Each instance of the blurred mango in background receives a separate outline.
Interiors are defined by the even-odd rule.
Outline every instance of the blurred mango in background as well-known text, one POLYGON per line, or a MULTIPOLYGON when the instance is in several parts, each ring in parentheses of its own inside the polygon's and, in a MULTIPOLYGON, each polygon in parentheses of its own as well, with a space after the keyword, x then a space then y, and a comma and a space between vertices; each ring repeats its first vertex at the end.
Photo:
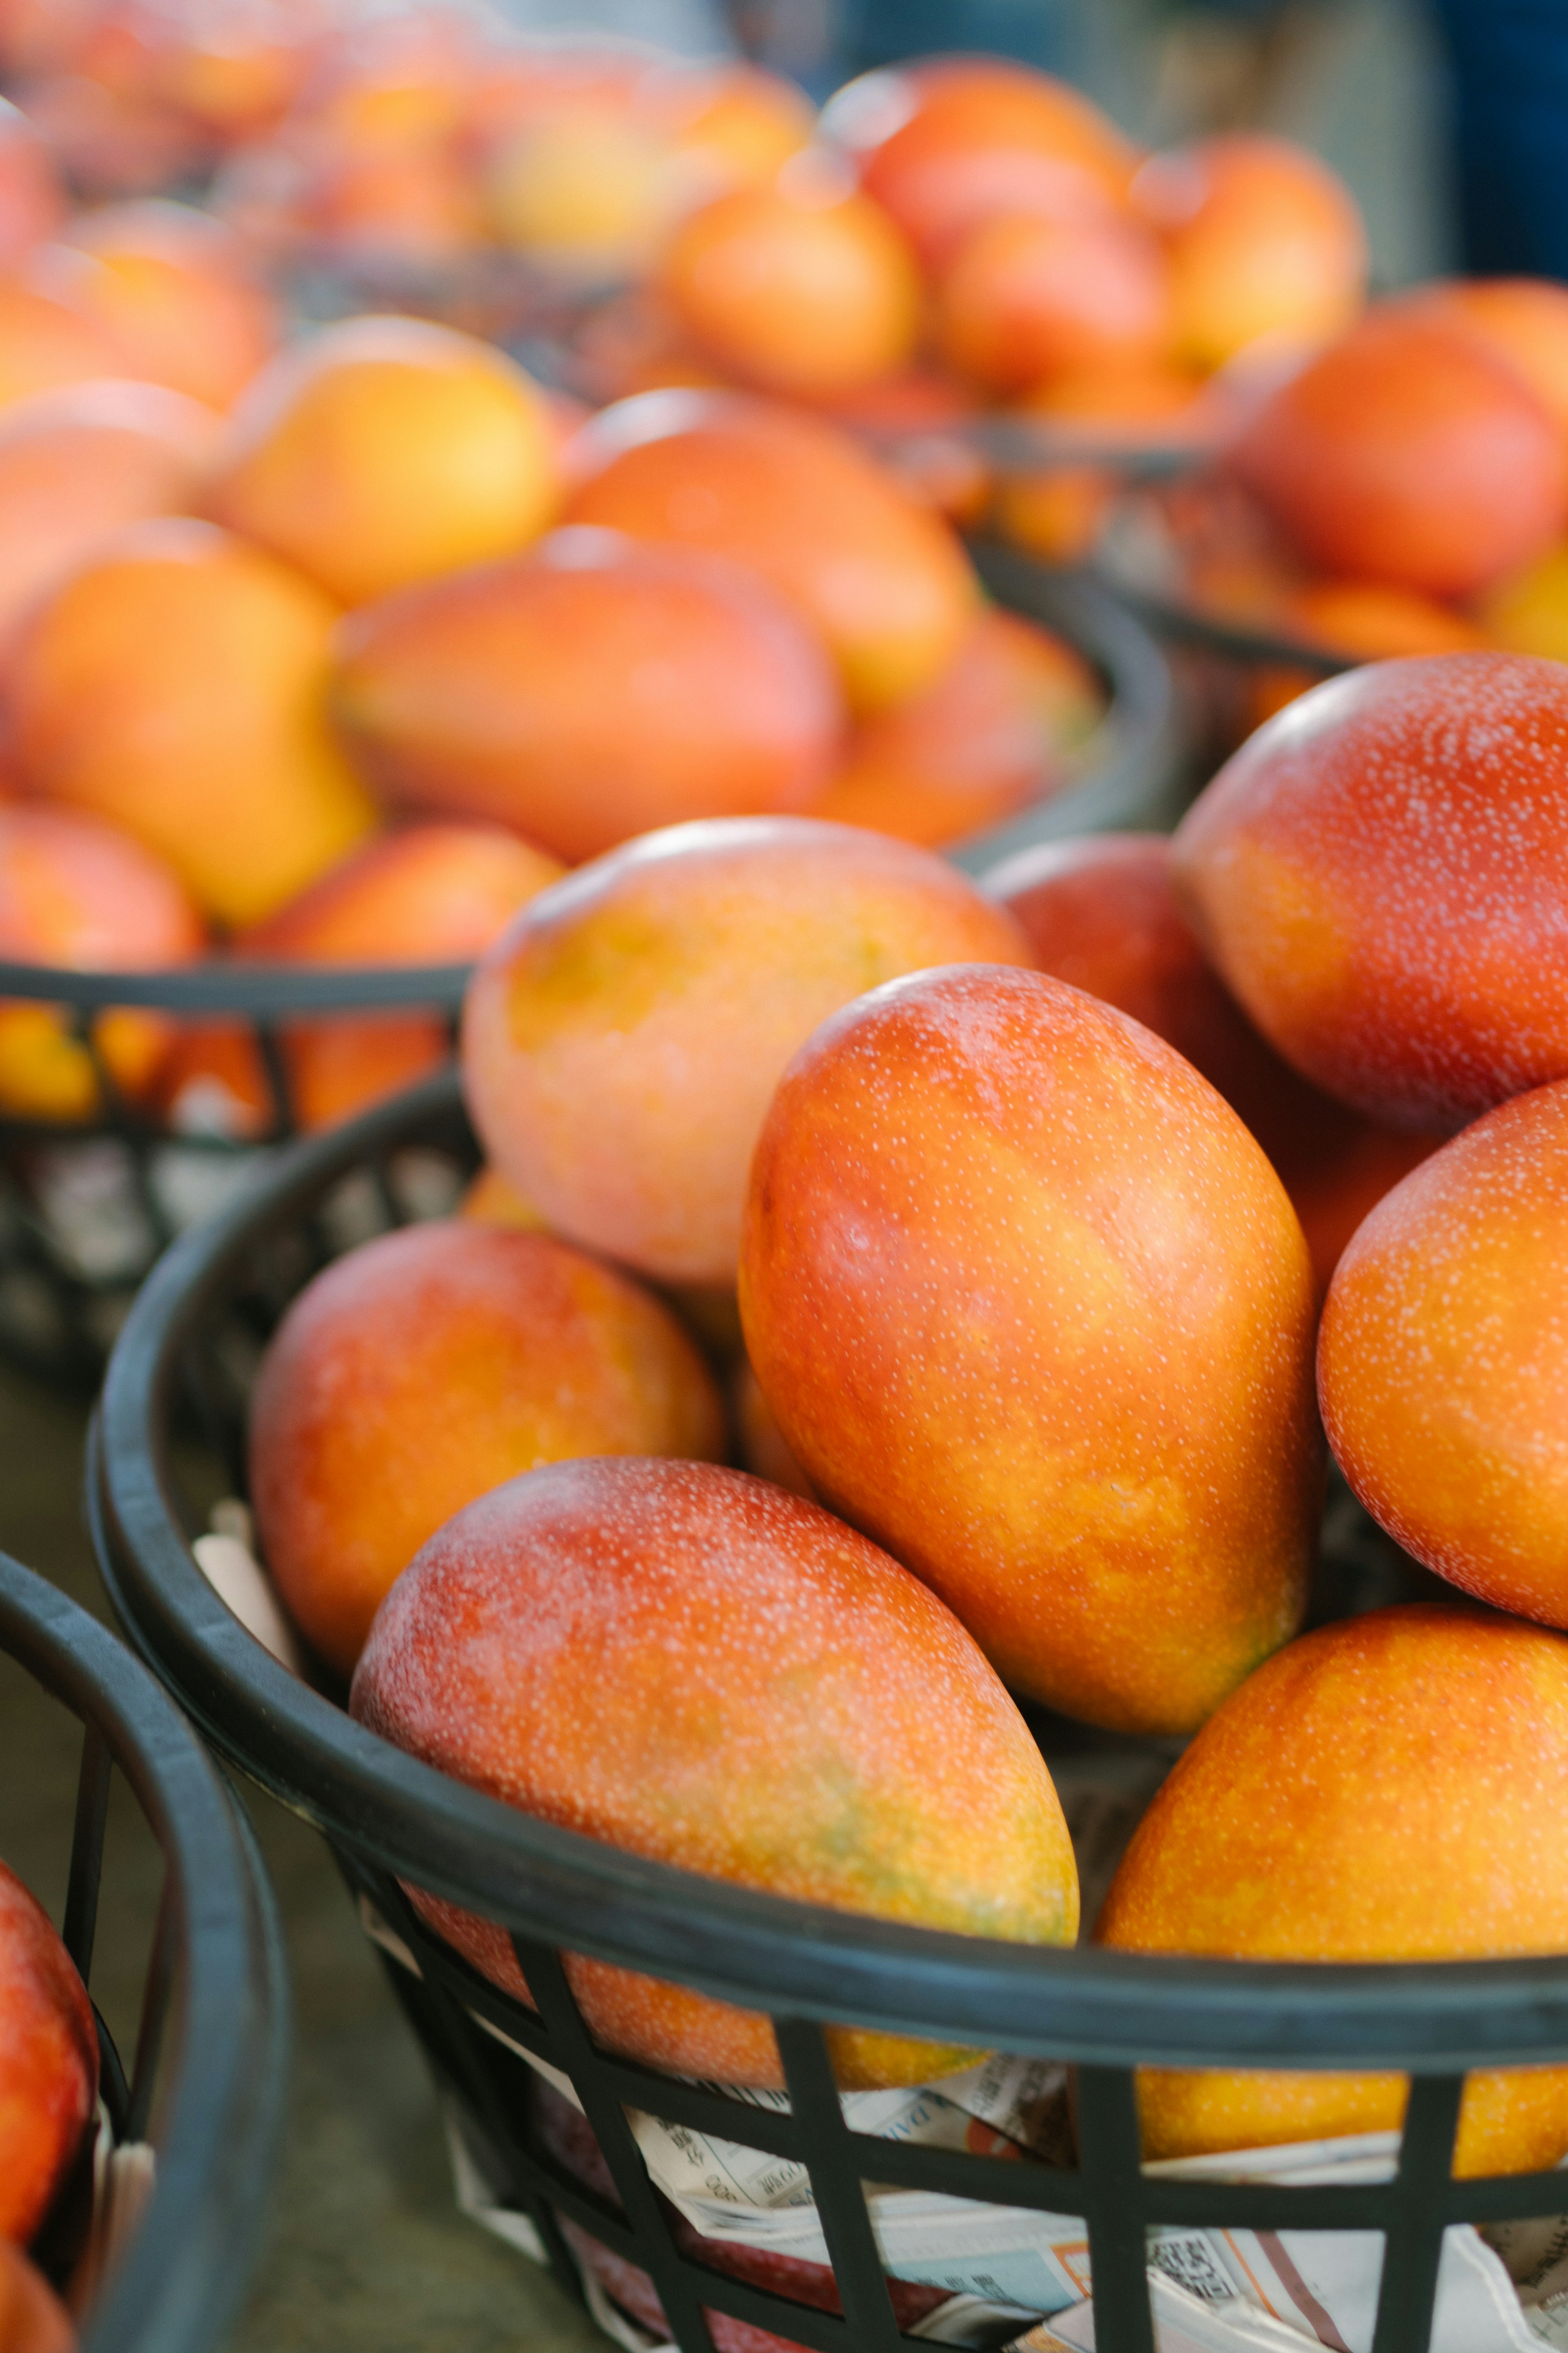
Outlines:
MULTIPOLYGON (((1205 132, 1150 155, 1081 90, 1005 58, 932 57, 858 76, 819 109, 788 79, 737 58, 688 59, 576 34, 530 40, 461 5, 384 9, 311 0, 0 0, 0 71, 20 102, 0 113, 0 791, 114 828, 197 908, 225 954, 342 956, 345 934, 310 909, 353 906, 353 954, 414 961, 470 950, 399 892, 354 881, 403 860, 434 890, 440 828, 489 829, 545 874, 682 817, 810 812, 937 848, 1070 785, 1105 713, 1104 681, 1049 630, 988 606, 955 526, 1005 533, 1047 563, 1081 561, 1144 456, 1210 464, 1178 492, 1205 519, 1184 554, 1191 593, 1346 660, 1481 644, 1568 645, 1563 561, 1568 296, 1533 281, 1441 283, 1363 310, 1368 240, 1353 198, 1321 159, 1273 133, 1205 132)), ((188 1040, 153 1092, 194 1119, 227 1086, 229 1124, 257 1128, 262 1085, 188 1040)), ((359 1074, 315 1089, 335 1111, 441 1042, 360 1022, 338 1039, 359 1074)), ((1258 717, 1307 681, 1286 663, 1257 679, 1258 717)))

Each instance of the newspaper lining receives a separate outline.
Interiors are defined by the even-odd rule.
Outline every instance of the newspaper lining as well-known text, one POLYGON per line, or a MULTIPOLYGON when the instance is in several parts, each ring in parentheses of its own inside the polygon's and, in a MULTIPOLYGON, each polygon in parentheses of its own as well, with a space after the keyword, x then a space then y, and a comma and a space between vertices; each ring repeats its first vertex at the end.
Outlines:
POLYGON ((109 2114, 100 2098, 98 2107, 93 2149, 91 2217, 85 2243, 72 2271, 64 2296, 73 2319, 80 2323, 109 2276, 128 2249, 152 2200, 156 2183, 156 2164, 154 2149, 146 2142, 116 2143, 109 2114))
MULTIPOLYGON (((1302 2346, 1371 2353, 1383 2245, 1378 2232, 1174 2226, 1150 2230, 1148 2274, 1159 2353, 1301 2353, 1302 2346)), ((952 2346, 994 2344, 999 2325, 1039 2316, 1012 2340, 1012 2353, 1096 2353, 1087 2232, 1082 2219, 868 2183, 867 2209, 886 2270, 899 2279, 949 2288, 951 2299, 907 2334, 952 2346)), ((1568 2212, 1558 2218, 1447 2230, 1429 2353, 1568 2353, 1568 2212)), ((805 2166, 634 2109, 627 2118, 655 2184, 694 2228, 711 2240, 829 2263, 805 2166)), ((917 2143, 1062 2163, 1068 2156, 1065 2071, 1050 2063, 994 2053, 964 2073, 910 2089, 840 2094, 846 2120, 856 2131, 917 2143)), ((1386 2181, 1397 2167, 1398 2135, 1389 2132, 1149 2166, 1148 2173, 1175 2179, 1310 2184, 1386 2181)), ((500 2203, 454 2110, 447 2120, 458 2206, 515 2246, 534 2254, 538 2239, 527 2219, 500 2203)), ((675 2353, 616 2310, 596 2283, 589 2301, 601 2326, 631 2353, 675 2353)), ((475 2021, 580 2107, 569 2078, 474 2011, 475 2021)), ((404 1967, 417 1970, 414 1954, 362 1896, 365 1932, 404 1967)), ((788 2111, 787 2094, 711 2084, 739 2105, 788 2111)))
MULTIPOLYGON (((1182 2227, 1150 2230, 1147 2270, 1159 2353, 1294 2353, 1316 2344, 1337 2353, 1371 2353, 1382 2259, 1378 2232, 1182 2227)), ((998 2327, 1030 2319, 1012 2342, 1013 2353, 1096 2353, 1088 2240, 1081 2218, 868 2183, 868 2212, 885 2269, 898 2279, 948 2289, 948 2301, 907 2334, 939 2344, 995 2344, 998 2327)), ((1568 2211, 1562 2218, 1486 2226, 1453 2225, 1446 2233, 1429 2353, 1568 2353, 1568 2211)), ((642 2112, 627 2117, 654 2183, 703 2237, 828 2265, 806 2166, 642 2112)), ((1058 2163, 1071 2162, 1065 2070, 998 2052, 963 2074, 910 2089, 842 2094, 846 2122, 871 2137, 1058 2163)), ((1079 1861, 1085 1921, 1092 1921, 1130 1835, 1171 1759, 1089 1756, 1054 1767, 1079 1861)), ((1175 2178, 1316 2183, 1386 2180, 1397 2163, 1398 2135, 1384 2133, 1150 2167, 1175 2178)), ((196 1549, 205 1574, 257 1639, 297 1672, 297 1651, 259 1562, 244 1505, 224 1503, 196 1549)), ((500 2202, 455 2111, 447 2117, 458 2205, 535 2261, 544 2253, 531 2221, 500 2202)), ((586 2282, 590 2306, 605 2332, 633 2353, 672 2353, 613 2306, 598 2282, 586 2282)), ((359 1905, 365 1932, 402 1967, 418 1975, 416 1957, 363 1895, 359 1905)), ((571 2081, 476 2011, 473 2020, 578 2105, 571 2081)), ((706 2087, 743 2105, 788 2110, 786 2094, 716 2084, 706 2087)))

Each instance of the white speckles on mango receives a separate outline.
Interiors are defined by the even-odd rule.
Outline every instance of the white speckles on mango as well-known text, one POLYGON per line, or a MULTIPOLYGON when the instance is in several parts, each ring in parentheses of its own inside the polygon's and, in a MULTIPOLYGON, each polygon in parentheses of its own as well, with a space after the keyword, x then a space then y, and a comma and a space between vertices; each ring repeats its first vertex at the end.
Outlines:
MULTIPOLYGON (((1473 1610, 1409 1604, 1341 1621, 1292 1644, 1235 1693, 1179 1760, 1135 1833, 1099 1918, 1097 1938, 1118 1948, 1239 1958, 1328 1962, 1476 1958, 1568 1951, 1568 1858, 1561 1831, 1568 1797, 1568 1642, 1540 1629, 1473 1610)), ((1147 2157, 1172 2158, 1398 2126, 1407 2088, 1400 2076, 1215 2071, 1141 2071, 1139 2089, 1147 2157)), ((1474 2072, 1467 2083, 1454 2169, 1461 2176, 1552 2167, 1568 2148, 1568 2069, 1474 2072)))
POLYGON ((978 967, 894 982, 823 1026, 785 1075, 757 1149, 742 1260, 742 1308, 753 1366, 790 1445, 823 1494, 942 1593, 1010 1681, 1065 1711, 1125 1729, 1188 1730, 1299 1621, 1317 1494, 1318 1442, 1310 1394, 1312 1288, 1303 1240, 1278 1179, 1237 1118, 1180 1057, 1132 1020, 1046 976, 978 967))
POLYGON ((1450 1128, 1513 1093, 1568 1073, 1568 665, 1503 653, 1466 653, 1372 664, 1311 691, 1252 736, 1195 802, 1174 839, 1175 867, 1207 947, 1257 1025, 1301 1072, 1355 1108, 1397 1126, 1450 1128))
POLYGON ((1320 1342, 1319 1391, 1333 1449, 1358 1496, 1410 1552, 1467 1591, 1527 1617, 1568 1626, 1568 1082, 1521 1095, 1467 1129, 1400 1184, 1361 1227, 1328 1293, 1320 1342))
MULTIPOLYGON (((451 1520, 404 1573, 378 1616, 353 1688, 353 1713, 389 1739, 521 1810, 618 1846, 717 1877, 850 1910, 1029 1942, 1070 1942, 1078 1926, 1077 1883, 1070 1845, 1048 1772, 1017 1711, 972 1640, 941 1602, 893 1560, 812 1503, 747 1475, 703 1464, 607 1459, 552 1466, 501 1487, 451 1520)), ((679 2072, 762 2083, 780 2080, 768 2021, 598 1964, 579 1963, 591 2023, 612 2046, 679 2072)), ((844 2080, 921 2081, 936 2063, 929 2046, 845 2031, 835 2046, 844 2080)), ((503 1946, 469 1915, 447 1911, 443 1931, 508 1984, 517 1976, 503 1946)))

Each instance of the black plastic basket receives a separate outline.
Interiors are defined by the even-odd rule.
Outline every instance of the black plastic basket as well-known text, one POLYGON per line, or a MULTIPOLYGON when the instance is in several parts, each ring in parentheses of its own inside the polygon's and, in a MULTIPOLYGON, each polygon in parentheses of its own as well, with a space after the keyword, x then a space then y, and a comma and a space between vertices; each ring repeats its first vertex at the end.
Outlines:
MULTIPOLYGON (((174 972, 94 974, 0 962, 0 996, 64 1006, 95 1063, 102 1108, 92 1122, 60 1126, 0 1113, 0 1348, 34 1368, 97 1385, 112 1339, 136 1287, 160 1252, 192 1219, 185 1203, 210 1208, 258 1152, 299 1132, 279 1030, 288 1021, 348 1013, 431 1014, 453 1026, 468 973, 466 965, 348 968, 211 962, 174 972), (94 1043, 93 1022, 105 1011, 126 1007, 156 1008, 192 1022, 227 1017, 245 1025, 273 1098, 268 1134, 243 1142, 179 1134, 121 1096, 94 1043), (72 1225, 60 1216, 66 1182, 78 1182, 86 1200, 72 1225)), ((1011 821, 953 846, 955 860, 976 873, 1010 850, 1070 831, 1173 822, 1187 779, 1183 734, 1168 665, 1148 631, 1092 582, 1050 573, 1007 548, 982 544, 973 551, 988 590, 1000 602, 1058 631, 1093 663, 1107 687, 1108 712, 1063 788, 1011 821)))
POLYGON ((1159 551, 1163 490, 1148 479, 1125 491, 1100 537, 1090 568, 1114 596, 1142 621, 1173 657, 1204 758, 1210 763, 1223 757, 1258 723, 1258 687, 1268 683, 1289 693, 1358 666, 1356 659, 1305 637, 1229 619, 1192 597, 1159 551))
MULTIPOLYGON (((515 1812, 384 1744, 262 1651, 203 1581, 186 1535, 197 1515, 175 1470, 170 1438, 188 1403, 202 1418, 226 1478, 241 1476, 245 1371, 269 1324, 321 1257, 321 1211, 337 1186, 370 1173, 395 1197, 395 1155, 412 1143, 468 1160, 472 1145, 454 1083, 436 1082, 290 1155, 247 1202, 175 1247, 145 1288, 115 1349, 88 1476, 95 1538, 115 1606, 142 1651, 222 1752, 327 1834, 346 1873, 416 1956, 421 1974, 390 1973, 431 2063, 490 2157, 503 2202, 530 2214, 565 2278, 561 2218, 650 2274, 682 2353, 710 2353, 704 2307, 823 2352, 868 2353, 900 2343, 861 2188, 874 2181, 1085 2219, 1100 2353, 1151 2353, 1144 2232, 1153 2223, 1386 2233, 1373 2353, 1423 2353, 1446 2223, 1561 2214, 1568 2200, 1563 2173, 1454 2182, 1448 2171, 1465 2069, 1568 2059, 1568 1958, 1419 1966, 1250 1965, 1018 1947, 889 1924, 748 1892, 622 1853, 515 1812), (1139 2065, 1409 2069, 1415 2078, 1396 2179, 1367 2185, 1215 2184, 1141 2170, 1131 2069, 1139 2065), (824 2021, 1076 2063, 1079 2164, 1068 2169, 874 2139, 846 2126, 824 2047, 824 2021), (714 2272, 673 2235, 626 2119, 628 2106, 806 2164, 843 2304, 843 2318, 714 2272), (776 2115, 605 2055, 593 2045, 560 1968, 563 1949, 636 1968, 773 2015, 786 2071, 791 2110, 776 2115), (421 1925, 398 1890, 400 1878, 478 1911, 508 1928, 540 2014, 505 1997, 421 1925), (528 2094, 533 2073, 475 2022, 478 2016, 570 2078, 615 2181, 616 2205, 554 2158, 528 2094)), ((1147 1775, 1150 1750, 1033 1714, 1030 1719, 1060 1780, 1091 1750, 1147 1775)))
POLYGON ((1038 842, 1088 831, 1138 827, 1156 829, 1173 823, 1194 783, 1184 719, 1167 660, 1149 629, 1121 601, 1083 573, 1052 570, 1001 542, 970 542, 970 552, 985 591, 999 604, 1057 632, 1091 662, 1106 686, 1107 714, 1079 754, 1069 780, 1014 818, 949 845, 945 854, 968 871, 981 874, 1000 858, 1038 842))
POLYGON ((0 996, 64 1008, 73 1034, 92 1058, 100 1106, 87 1122, 50 1123, 0 1112, 0 1348, 29 1368, 96 1386, 124 1310, 148 1269, 192 1217, 184 1203, 204 1210, 263 1153, 300 1133, 281 1031, 291 1021, 354 1013, 430 1014, 455 1027, 468 966, 329 967, 215 961, 180 969, 143 973, 91 972, 0 962, 0 996), (96 1042, 95 1023, 103 1013, 123 1008, 152 1008, 192 1023, 233 1019, 253 1045, 270 1096, 269 1118, 262 1134, 239 1141, 218 1135, 180 1134, 121 1093, 96 1042), (79 1219, 62 1217, 60 1200, 73 1184, 87 1194, 79 1219))
POLYGON ((164 1693, 118 1640, 52 1586, 0 1555, 0 1648, 84 1725, 74 1831, 62 1820, 59 1841, 70 1855, 62 1936, 81 1976, 89 1987, 112 1775, 119 1770, 163 1853, 163 1900, 147 1922, 147 1960, 141 2027, 129 2072, 99 2014, 101 2095, 117 2142, 152 2141, 156 2187, 132 2239, 101 2282, 82 2324, 82 2353, 208 2353, 233 2317, 256 2250, 281 2129, 288 2051, 288 1989, 277 1917, 248 1825, 208 1757, 164 1693))

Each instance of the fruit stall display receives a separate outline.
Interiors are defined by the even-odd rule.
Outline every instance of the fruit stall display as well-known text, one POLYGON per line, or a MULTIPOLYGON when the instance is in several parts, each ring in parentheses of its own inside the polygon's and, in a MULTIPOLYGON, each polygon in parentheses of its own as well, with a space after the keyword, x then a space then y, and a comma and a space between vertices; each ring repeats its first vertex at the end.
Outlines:
POLYGON ((456 2113, 458 2195, 491 2229, 550 2260, 625 2347, 736 2353, 932 2341, 1060 2353, 1256 2353, 1305 2341, 1390 2353, 1525 2353, 1563 2328, 1568 1997, 1561 1393, 1563 782, 1564 322, 1560 289, 1458 282, 1363 304, 1364 238, 1344 189, 1287 142, 1232 135, 1149 158, 1062 84, 995 60, 931 59, 849 85, 821 111, 752 69, 503 40, 465 10, 347 11, 324 0, 0 0, 0 1315, 10 1341, 91 1367, 158 1244, 279 1144, 280 1159, 154 1271, 115 1349, 90 1480, 99 1549, 126 1627, 216 1745, 326 1831, 456 2113), (1239 680, 1235 755, 1166 839, 1172 699, 1141 625, 1058 565, 1132 533, 1132 587, 1270 665, 1239 680), (434 1079, 461 1012, 463 1080, 434 1079))
MULTIPOLYGON (((563 383, 597 401, 662 385, 731 383, 808 402, 900 447, 914 474, 970 522, 993 498, 1034 546, 1059 556, 1081 548, 1119 472, 1211 442, 1260 353, 1312 346, 1353 316, 1366 279, 1365 234, 1352 196, 1319 159, 1284 139, 1237 132, 1149 157, 1088 99, 1049 77, 997 58, 935 58, 853 81, 818 112, 793 84, 745 63, 674 59, 637 44, 508 37, 479 8, 216 5, 214 0, 93 0, 40 10, 15 0, 0 12, 0 75, 37 130, 29 169, 17 169, 32 219, 49 165, 96 203, 195 190, 305 313, 406 307, 549 352, 563 383)), ((73 305, 78 291, 47 256, 26 266, 31 295, 73 305)))
POLYGON ((1568 1020, 1553 951, 1566 914, 1568 668, 1486 650, 1363 665, 1269 721, 1197 798, 1172 839, 1124 834, 1037 847, 973 881, 927 849, 787 814, 662 828, 606 850, 531 900, 478 963, 463 1011, 461 1071, 293 1149, 246 1201, 174 1246, 135 1303, 110 1365, 89 1481, 96 1544, 122 1622, 221 1750, 326 1831, 411 2021, 458 2104, 459 2196, 492 2229, 552 2261, 622 2345, 729 2353, 931 2340, 1057 2353, 1363 2344, 1381 2353, 1527 2353, 1558 2325, 1568 2126, 1568 1652, 1559 1396, 1568 1327, 1562 1160, 1568 1020), (433 1165, 447 1168, 448 1215, 422 1214, 433 1165))
POLYGON ((1163 661, 1142 629, 1088 585, 1052 581, 1006 547, 968 551, 954 533, 838 427, 749 394, 648 395, 565 423, 528 374, 491 343, 422 320, 355 318, 307 335, 266 363, 226 418, 163 385, 98 381, 29 396, 0 416, 0 512, 18 523, 5 545, 5 789, 0 809, 0 1135, 7 1192, 0 1319, 12 1347, 95 1373, 125 1295, 174 1229, 218 1197, 240 1151, 338 1119, 444 1057, 466 968, 517 907, 566 869, 652 824, 805 807, 976 858, 1001 842, 1097 822, 1161 821, 1182 758, 1163 661))
MULTIPOLYGON (((205 1751, 158 1685, 104 1629, 52 1587, 0 1556, 0 1651, 7 1673, 7 1705, 30 1704, 46 1694, 83 1725, 81 1776, 74 1821, 58 1822, 63 1927, 0 1859, 0 2344, 16 2353, 207 2353, 234 2316, 258 2246, 280 2130, 287 2051, 287 1995, 279 1933, 251 1834, 205 1751), (128 1919, 127 1883, 115 1882, 99 1921, 104 1855, 135 1843, 125 1819, 110 1821, 110 1782, 122 1777, 162 1868, 163 1889, 137 1882, 145 1982, 142 2019, 129 2070, 89 1994, 94 1951, 128 1919)), ((11 1791, 0 1805, 0 1847, 25 1818, 11 1791)))
MULTIPOLYGON (((630 47, 519 42, 471 12, 102 0, 50 7, 0 7, 0 65, 19 104, 0 119, 0 1324, 11 1349, 93 1376, 130 1291, 167 1236, 222 1197, 245 1151, 345 1114, 433 1063, 446 1047, 463 968, 533 887, 621 839, 686 816, 805 809, 979 859, 1035 835, 1168 818, 1173 716, 1156 656, 1090 590, 1043 583, 1004 551, 1056 562, 1088 549, 1125 479, 1257 439, 1291 364, 1355 326, 1365 246, 1352 200, 1319 162, 1284 142, 1237 134, 1147 157, 1080 94, 1001 59, 932 58, 849 84, 821 111, 750 66, 683 64, 630 47)), ((1485 309, 1496 288, 1429 296, 1485 309)))

